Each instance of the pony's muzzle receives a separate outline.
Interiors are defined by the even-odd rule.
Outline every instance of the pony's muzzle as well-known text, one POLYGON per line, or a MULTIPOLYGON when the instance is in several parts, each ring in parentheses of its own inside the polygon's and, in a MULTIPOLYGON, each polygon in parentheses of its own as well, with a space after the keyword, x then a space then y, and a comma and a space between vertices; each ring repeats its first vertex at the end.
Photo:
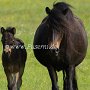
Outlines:
POLYGON ((55 56, 58 56, 59 54, 59 49, 57 48, 53 49, 51 49, 51 51, 54 55, 55 53, 55 56))

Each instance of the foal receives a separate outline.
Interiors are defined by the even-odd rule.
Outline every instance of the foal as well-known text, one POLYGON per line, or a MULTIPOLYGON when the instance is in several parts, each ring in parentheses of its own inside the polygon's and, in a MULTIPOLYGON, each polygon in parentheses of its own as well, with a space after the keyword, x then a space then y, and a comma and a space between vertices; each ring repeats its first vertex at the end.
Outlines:
POLYGON ((4 69, 7 79, 8 83, 8 90, 20 90, 20 89, 22 82, 22 76, 24 72, 25 64, 27 56, 27 54, 26 50, 24 46, 24 44, 21 40, 14 37, 14 35, 16 31, 17 30, 13 27, 10 27, 6 28, 6 31, 2 26, 1 30, 2 38, 1 40, 3 45, 2 62, 4 69))

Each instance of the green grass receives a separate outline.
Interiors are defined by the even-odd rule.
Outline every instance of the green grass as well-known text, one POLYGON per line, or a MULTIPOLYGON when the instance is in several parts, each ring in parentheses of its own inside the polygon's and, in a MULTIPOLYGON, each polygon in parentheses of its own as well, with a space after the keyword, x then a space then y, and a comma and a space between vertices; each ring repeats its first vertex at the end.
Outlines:
MULTIPOLYGON (((45 9, 46 5, 47 6, 51 8, 52 8, 52 5, 55 0, 0 0, 0 26, 6 27, 8 26, 12 26, 16 27, 17 31, 16 36, 24 41, 26 46, 28 46, 28 44, 32 44, 33 40, 34 33, 44 17, 46 16, 45 9)), ((90 69, 89 71, 90 65, 90 49, 89 51, 90 45, 89 47, 90 43, 90 0, 63 0, 61 1, 65 1, 73 6, 76 9, 72 9, 75 14, 76 15, 81 18, 84 23, 86 31, 87 31, 88 37, 88 42, 89 42, 87 55, 85 59, 77 68, 77 75, 79 90, 89 90, 90 88, 90 69)), ((27 52, 28 54, 27 61, 24 74, 23 77, 23 83, 21 89, 22 90, 51 90, 51 82, 46 68, 39 63, 35 58, 31 49, 28 49, 27 52)), ((7 83, 5 75, 3 69, 1 59, 0 60, 0 90, 7 90, 7 83)), ((59 72, 58 74, 59 78, 59 82, 60 90, 62 90, 62 73, 59 72)), ((2 49, 2 45, 0 42, 0 59, 1 57, 2 49)), ((62 0, 58 0, 56 1, 60 1, 62 0)), ((1 39, 1 34, 0 37, 1 39)))

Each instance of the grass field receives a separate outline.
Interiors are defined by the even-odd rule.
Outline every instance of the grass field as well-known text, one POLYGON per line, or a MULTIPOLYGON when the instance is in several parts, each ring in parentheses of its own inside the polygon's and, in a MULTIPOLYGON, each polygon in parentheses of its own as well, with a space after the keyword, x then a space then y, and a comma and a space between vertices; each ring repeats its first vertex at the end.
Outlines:
MULTIPOLYGON (((0 28, 1 26, 5 27, 12 26, 16 27, 17 31, 15 32, 17 32, 15 36, 21 39, 25 42, 26 47, 31 44, 32 46, 34 33, 35 32, 38 26, 42 20, 46 15, 45 11, 45 7, 48 6, 51 8, 52 8, 52 5, 55 0, 0 0, 0 28)), ((21 89, 22 90, 51 90, 51 82, 46 68, 40 64, 39 63, 35 58, 33 54, 33 53, 32 49, 28 48, 27 51, 28 55, 26 64, 25 71, 23 77, 23 83, 21 89)), ((61 1, 65 1, 70 4, 75 8, 73 9, 72 9, 75 14, 76 15, 81 18, 84 23, 86 31, 87 31, 88 37, 88 43, 89 45, 90 43, 90 0, 63 0, 61 1)), ((77 75, 79 90, 90 90, 90 69, 89 71, 90 65, 90 46, 88 45, 88 50, 87 55, 85 59, 77 68, 77 75)), ((5 75, 3 69, 1 59, 0 60, 0 90, 7 90, 7 83, 5 75)), ((59 72, 58 74, 59 78, 59 83, 60 90, 62 90, 62 73, 59 72)), ((1 57, 2 49, 2 45, 0 41, 0 59, 1 57)), ((58 0, 56 1, 60 1, 62 0, 58 0)), ((1 34, 0 37, 1 39, 1 34)))

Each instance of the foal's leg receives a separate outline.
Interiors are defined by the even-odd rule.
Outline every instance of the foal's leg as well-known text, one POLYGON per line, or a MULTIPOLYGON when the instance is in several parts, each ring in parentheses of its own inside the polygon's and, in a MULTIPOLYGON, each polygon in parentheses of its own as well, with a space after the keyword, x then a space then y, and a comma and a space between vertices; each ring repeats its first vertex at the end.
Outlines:
POLYGON ((11 83, 11 87, 9 88, 13 88, 9 90, 20 90, 20 88, 22 84, 22 76, 24 71, 24 67, 20 67, 20 70, 16 73, 12 74, 13 76, 12 77, 12 81, 9 81, 13 83, 11 83))
POLYGON ((17 82, 18 84, 19 77, 19 75, 20 77, 19 72, 18 72, 14 74, 15 76, 15 82, 13 87, 12 90, 20 90, 20 87, 19 89, 17 82))
POLYGON ((52 83, 52 90, 59 90, 58 86, 57 85, 58 79, 56 71, 51 65, 50 67, 49 65, 48 70, 52 83))
POLYGON ((24 72, 24 68, 25 66, 21 67, 20 66, 19 76, 17 84, 17 88, 18 86, 19 90, 22 84, 22 76, 24 72))
POLYGON ((4 69, 7 79, 8 86, 7 84, 8 90, 12 90, 14 80, 11 74, 8 70, 4 69))
POLYGON ((8 86, 8 90, 20 90, 20 88, 22 81, 20 76, 20 72, 15 73, 11 73, 5 70, 6 78, 7 76, 8 86))
POLYGON ((17 84, 19 76, 19 72, 15 73, 12 73, 7 76, 8 84, 8 90, 20 90, 17 86, 17 84))
POLYGON ((19 70, 16 74, 15 72, 15 82, 12 90, 20 90, 20 88, 22 84, 22 77, 24 70, 24 66, 22 66, 22 68, 21 66, 19 70))
POLYGON ((68 66, 70 67, 66 69, 66 76, 64 82, 64 90, 78 90, 76 77, 75 72, 75 67, 73 66, 68 66))

